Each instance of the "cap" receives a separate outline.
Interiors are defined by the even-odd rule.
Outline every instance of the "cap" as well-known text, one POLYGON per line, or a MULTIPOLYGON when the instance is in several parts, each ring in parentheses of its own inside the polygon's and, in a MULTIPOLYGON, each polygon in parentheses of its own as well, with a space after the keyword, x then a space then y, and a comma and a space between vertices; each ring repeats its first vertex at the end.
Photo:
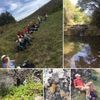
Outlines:
POLYGON ((80 76, 82 76, 80 74, 76 74, 75 77, 80 76))

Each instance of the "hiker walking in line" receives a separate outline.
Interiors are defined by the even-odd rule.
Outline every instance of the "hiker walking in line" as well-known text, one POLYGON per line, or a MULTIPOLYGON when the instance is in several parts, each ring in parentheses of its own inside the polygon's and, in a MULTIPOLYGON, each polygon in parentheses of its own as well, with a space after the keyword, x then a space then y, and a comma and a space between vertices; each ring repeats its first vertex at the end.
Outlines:
MULTIPOLYGON (((38 29, 40 25, 41 21, 42 23, 42 19, 39 15, 37 18, 38 22, 36 23, 35 23, 32 21, 31 20, 27 26, 23 28, 23 31, 18 31, 17 36, 16 45, 17 43, 17 51, 23 50, 27 48, 28 45, 31 45, 32 37, 32 33, 36 31, 38 31, 38 29)), ((47 13, 45 13, 44 15, 44 19, 45 21, 48 17, 47 13)))
POLYGON ((28 35, 29 31, 28 27, 24 27, 23 31, 24 35, 26 32, 28 35))
POLYGON ((44 21, 46 21, 48 17, 48 14, 46 13, 44 13, 44 21))
POLYGON ((26 32, 24 35, 24 43, 26 46, 32 44, 30 42, 30 38, 27 34, 26 32))
POLYGON ((20 31, 18 31, 17 36, 18 40, 19 38, 23 38, 24 37, 24 33, 20 31))
POLYGON ((37 18, 39 26, 41 24, 42 20, 39 15, 37 18))
POLYGON ((15 63, 14 65, 15 61, 16 60, 10 60, 10 58, 8 56, 4 55, 1 57, 2 65, 2 67, 5 68, 15 68, 15 63))
POLYGON ((25 49, 21 42, 20 42, 18 38, 16 41, 17 49, 17 51, 24 50, 25 49))
POLYGON ((20 50, 24 50, 26 47, 26 42, 24 40, 24 35, 18 34, 17 35, 17 41, 16 39, 17 47, 18 52, 20 50))
POLYGON ((27 41, 31 41, 32 37, 30 33, 29 32, 29 28, 28 27, 24 27, 24 31, 23 29, 24 34, 24 38, 27 39, 29 40, 27 41))

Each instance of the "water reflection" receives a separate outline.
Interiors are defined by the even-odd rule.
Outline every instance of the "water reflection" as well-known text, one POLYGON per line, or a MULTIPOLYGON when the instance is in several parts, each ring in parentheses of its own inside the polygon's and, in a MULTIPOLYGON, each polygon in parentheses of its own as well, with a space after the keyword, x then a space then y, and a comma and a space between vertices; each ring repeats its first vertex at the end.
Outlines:
MULTIPOLYGON (((69 42, 74 42, 76 46, 79 42, 79 44, 80 50, 78 52, 71 56, 70 61, 69 59, 69 64, 71 65, 68 65, 72 68, 78 68, 76 67, 81 68, 87 68, 96 67, 96 68, 100 67, 100 37, 98 36, 90 36, 88 37, 84 36, 80 37, 74 36, 66 37, 65 35, 65 39, 67 39, 67 42, 65 41, 65 45, 68 41, 69 42)), ((69 56, 68 54, 67 57, 69 56)))
POLYGON ((70 67, 72 68, 76 68, 77 66, 76 67, 76 62, 80 62, 82 59, 84 63, 89 64, 90 64, 96 60, 92 54, 90 45, 88 44, 81 44, 80 47, 80 51, 78 53, 74 54, 70 61, 70 67))

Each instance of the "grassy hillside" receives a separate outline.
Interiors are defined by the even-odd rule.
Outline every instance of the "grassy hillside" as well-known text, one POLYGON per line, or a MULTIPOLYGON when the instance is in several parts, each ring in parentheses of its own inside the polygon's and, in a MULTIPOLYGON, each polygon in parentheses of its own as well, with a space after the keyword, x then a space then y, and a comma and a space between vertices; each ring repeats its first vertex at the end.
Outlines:
POLYGON ((42 85, 39 81, 39 83, 31 82, 27 84, 25 85, 26 86, 22 85, 18 87, 14 87, 16 86, 9 88, 9 91, 7 95, 3 97, 3 99, 1 99, 2 97, 0 99, 1 100, 9 100, 10 97, 10 100, 16 100, 14 99, 19 100, 35 100, 36 96, 37 98, 38 96, 44 98, 40 95, 44 95, 42 93, 43 89, 42 85))
POLYGON ((61 0, 51 0, 51 1, 42 7, 40 8, 35 12, 31 15, 20 21, 20 22, 27 21, 28 23, 29 19, 32 19, 34 17, 32 16, 37 17, 39 15, 44 16, 44 13, 48 12, 46 13, 51 14, 54 12, 56 12, 60 10, 60 9, 64 9, 63 8, 62 4, 63 6, 63 1, 61 0))
POLYGON ((23 62, 23 61, 28 59, 36 65, 36 67, 61 67, 62 63, 62 11, 60 10, 58 11, 53 13, 49 15, 49 16, 48 20, 42 23, 38 31, 33 33, 33 38, 32 44, 29 48, 24 51, 17 53, 15 51, 15 47, 16 33, 20 30, 22 30, 24 26, 26 26, 30 21, 37 20, 33 18, 35 17, 34 16, 30 20, 30 18, 26 21, 24 20, 18 23, 14 24, 4 27, 5 33, 1 35, 0 36, 0 56, 4 54, 9 55, 11 59, 15 59, 16 63, 16 65, 18 65, 23 62))

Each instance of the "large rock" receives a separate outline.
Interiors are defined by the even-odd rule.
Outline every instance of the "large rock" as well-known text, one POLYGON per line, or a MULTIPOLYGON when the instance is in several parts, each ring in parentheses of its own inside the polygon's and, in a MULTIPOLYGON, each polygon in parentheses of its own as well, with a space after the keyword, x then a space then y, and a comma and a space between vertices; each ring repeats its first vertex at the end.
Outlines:
POLYGON ((42 96, 39 96, 35 97, 35 100, 43 100, 43 97, 42 96))

